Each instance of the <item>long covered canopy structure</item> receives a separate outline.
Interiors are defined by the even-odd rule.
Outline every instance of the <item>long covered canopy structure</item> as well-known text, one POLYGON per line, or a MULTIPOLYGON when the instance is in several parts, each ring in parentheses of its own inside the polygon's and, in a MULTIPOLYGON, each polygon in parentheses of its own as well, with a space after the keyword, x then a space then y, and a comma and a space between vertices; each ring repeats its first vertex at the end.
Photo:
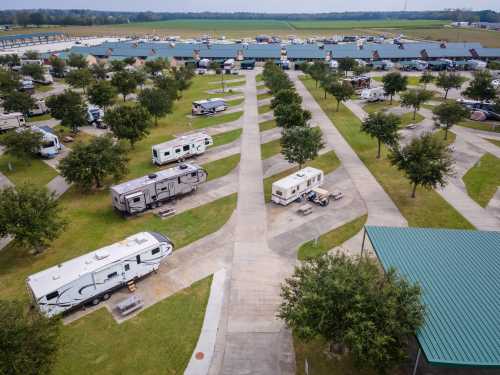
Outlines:
POLYGON ((447 366, 493 368, 500 368, 500 232, 442 229, 381 227, 365 226, 364 248, 367 246, 366 236, 385 271, 393 266, 403 276, 421 286, 423 302, 426 310, 424 323, 416 335, 419 345, 429 364, 447 366))

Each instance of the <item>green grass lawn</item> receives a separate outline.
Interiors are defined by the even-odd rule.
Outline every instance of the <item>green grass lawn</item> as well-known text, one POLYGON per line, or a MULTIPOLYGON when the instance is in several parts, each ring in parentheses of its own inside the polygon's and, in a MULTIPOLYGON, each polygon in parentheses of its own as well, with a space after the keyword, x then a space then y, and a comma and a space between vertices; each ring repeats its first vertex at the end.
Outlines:
POLYGON ((272 129, 277 127, 276 121, 274 120, 268 120, 270 121, 266 121, 259 124, 260 132, 272 129))
POLYGON ((235 141, 240 138, 242 131, 242 129, 236 129, 226 132, 217 134, 212 137, 214 143, 212 147, 215 147, 230 143, 235 141))
POLYGON ((500 185, 500 159, 491 154, 487 153, 462 177, 470 197, 483 207, 486 207, 500 185))
POLYGON ((232 101, 227 101, 226 104, 228 104, 230 106, 234 107, 239 105, 243 103, 244 102, 244 98, 239 98, 241 99, 230 100, 232 101))
POLYGON ((364 215, 356 219, 330 231, 321 235, 317 244, 315 240, 309 241, 301 245, 298 252, 298 260, 304 260, 312 257, 316 257, 324 254, 333 248, 340 245, 358 233, 363 227, 367 219, 367 215, 364 215))
POLYGON ((280 139, 276 139, 267 143, 261 144, 261 156, 262 160, 268 159, 269 158, 280 153, 281 151, 281 141, 280 139))
POLYGON ((53 372, 54 375, 72 374, 76 375, 91 374, 151 374, 183 374, 197 342, 202 325, 210 291, 211 277, 208 277, 148 308, 130 320, 118 325, 106 309, 102 308, 89 315, 82 318, 62 329, 60 348, 53 372))
POLYGON ((265 105, 259 106, 258 109, 258 113, 261 114, 267 113, 271 111, 271 108, 269 104, 267 104, 265 105))
POLYGON ((46 85, 35 83, 35 91, 38 93, 43 93, 48 92, 53 90, 53 89, 52 85, 46 85))
MULTIPOLYGON (((397 101, 393 100, 393 103, 391 104, 387 101, 383 101, 368 103, 363 106, 363 109, 368 113, 373 113, 383 111, 388 109, 393 108, 399 107, 400 103, 397 101)), ((415 120, 413 120, 413 112, 409 113, 404 113, 403 115, 399 116, 401 121, 400 127, 404 127, 412 123, 418 123, 424 120, 424 117, 418 113, 416 115, 415 120)))
POLYGON ((376 160, 376 140, 360 132, 361 121, 342 104, 340 112, 336 112, 336 103, 332 100, 323 100, 322 89, 315 89, 314 81, 304 77, 303 82, 344 137, 392 199, 408 222, 410 226, 417 227, 454 228, 469 229, 474 227, 438 194, 433 190, 418 188, 416 198, 410 198, 411 188, 410 184, 403 174, 391 165, 387 158, 387 148, 383 148, 382 159, 376 160))
MULTIPOLYGON (((0 252, 0 298, 7 299, 27 299, 28 295, 25 286, 25 278, 34 273, 99 248, 121 240, 140 231, 157 231, 166 235, 174 242, 176 250, 207 235, 216 231, 224 225, 231 215, 236 206, 236 194, 230 195, 163 220, 150 213, 130 218, 124 218, 112 208, 110 196, 107 189, 87 194, 83 194, 75 188, 71 188, 59 199, 62 215, 69 221, 67 226, 58 239, 54 240, 42 254, 36 256, 29 254, 28 250, 19 247, 13 242, 0 252)), ((191 199, 188 195, 185 199, 191 199)))
POLYGON ((491 123, 485 122, 473 121, 471 120, 467 120, 462 122, 458 125, 465 127, 478 130, 500 133, 500 126, 498 123, 492 122, 491 123))
POLYGON ((36 116, 28 117, 26 120, 27 123, 30 123, 40 121, 44 121, 52 119, 52 117, 49 112, 46 114, 36 116))
POLYGON ((256 82, 261 82, 263 81, 263 77, 262 73, 258 73, 260 74, 257 74, 255 78, 256 80, 256 82))
POLYGON ((39 158, 31 159, 29 163, 27 162, 8 155, 2 155, 0 158, 0 172, 4 174, 14 185, 20 185, 29 183, 30 185, 43 186, 45 185, 57 176, 57 172, 51 167, 46 164, 39 158), (12 170, 9 169, 9 160, 11 165, 12 170))
MULTIPOLYGON (((307 163, 305 165, 320 169, 324 172, 325 175, 332 172, 340 166, 340 162, 333 150, 319 156, 315 159, 307 163)), ((266 202, 271 202, 272 183, 276 181, 289 175, 297 171, 299 166, 296 166, 277 174, 264 179, 264 193, 266 202)))
POLYGON ((488 139, 486 140, 493 144, 499 147, 500 147, 500 140, 492 139, 488 139))
POLYGON ((95 136, 80 130, 77 134, 73 133, 66 127, 60 125, 56 125, 53 129, 59 138, 61 143, 70 148, 75 144, 79 142, 87 142, 93 139, 95 136), (64 139, 67 135, 73 138, 73 142, 65 142, 64 139))
POLYGON ((240 154, 236 154, 230 156, 207 163, 201 166, 208 172, 208 177, 207 181, 213 180, 221 177, 229 173, 239 164, 240 158, 240 154))
POLYGON ((264 93, 262 94, 258 94, 257 97, 258 100, 261 100, 273 97, 271 93, 264 93))
MULTIPOLYGON (((420 84, 420 76, 407 76, 407 84, 410 86, 419 86, 420 84)), ((383 76, 376 76, 371 78, 374 80, 379 82, 383 82, 382 81, 383 76)))
POLYGON ((376 28, 424 28, 440 26, 450 23, 449 21, 443 20, 400 20, 389 19, 385 20, 309 20, 290 21, 290 24, 295 28, 299 30, 306 29, 310 30, 315 29, 327 30, 330 29, 334 30, 337 29, 345 29, 376 28))

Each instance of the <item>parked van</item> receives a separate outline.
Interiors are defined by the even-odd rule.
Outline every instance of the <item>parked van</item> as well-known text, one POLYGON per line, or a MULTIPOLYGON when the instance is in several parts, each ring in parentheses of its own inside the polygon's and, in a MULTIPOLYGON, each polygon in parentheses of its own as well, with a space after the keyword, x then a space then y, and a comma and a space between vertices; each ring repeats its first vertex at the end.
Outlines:
POLYGON ((371 88, 362 90, 360 98, 361 100, 365 100, 369 102, 373 102, 386 99, 386 95, 383 87, 374 87, 376 88, 371 88))
POLYGON ((213 138, 207 134, 202 132, 195 133, 183 136, 170 141, 155 145, 152 148, 152 160, 155 165, 160 165, 188 158, 197 155, 203 154, 209 146, 213 145, 213 138))
POLYGON ((40 148, 39 153, 42 157, 51 158, 57 155, 61 151, 62 147, 56 134, 55 135, 51 128, 45 126, 43 127, 31 126, 30 130, 41 133, 43 137, 42 140, 42 144, 40 148))
POLYGON ((286 205, 293 202, 309 192, 314 188, 322 186, 324 179, 323 171, 310 167, 306 167, 291 175, 277 181, 272 184, 272 192, 271 201, 277 204, 286 205))
POLYGON ((6 113, 0 114, 0 131, 11 130, 9 129, 14 129, 26 126, 26 122, 24 117, 22 113, 18 112, 14 112, 10 113, 6 113))
POLYGON ((211 99, 195 101, 192 104, 192 114, 195 115, 214 114, 218 112, 225 111, 228 107, 224 99, 218 98, 213 98, 211 99))

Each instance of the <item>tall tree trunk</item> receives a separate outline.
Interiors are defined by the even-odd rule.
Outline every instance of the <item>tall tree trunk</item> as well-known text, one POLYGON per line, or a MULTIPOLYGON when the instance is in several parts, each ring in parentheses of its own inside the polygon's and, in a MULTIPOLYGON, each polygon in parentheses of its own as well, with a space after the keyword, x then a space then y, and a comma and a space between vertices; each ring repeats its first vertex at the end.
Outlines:
POLYGON ((126 98, 127 94, 122 94, 123 96, 123 101, 126 102, 126 98))
POLYGON ((158 116, 155 115, 155 128, 158 124, 158 116))
POLYGON ((417 108, 415 106, 413 114, 413 120, 417 120, 416 119, 417 108))
POLYGON ((340 102, 341 101, 337 100, 337 105, 336 112, 339 112, 340 102))
POLYGON ((416 192, 417 184, 415 183, 414 182, 411 196, 413 198, 417 197, 416 196, 416 192))
POLYGON ((381 155, 381 143, 380 139, 377 139, 378 143, 377 159, 380 159, 381 155))
POLYGON ((445 133, 444 140, 447 140, 448 132, 448 126, 446 126, 445 129, 445 133))
POLYGON ((101 183, 100 179, 98 175, 94 175, 94 179, 96 184, 96 187, 99 188, 101 187, 101 183))
POLYGON ((392 106, 393 100, 393 94, 391 94, 390 97, 390 103, 392 106))
POLYGON ((445 93, 444 98, 446 101, 448 93, 449 89, 445 89, 445 93))
POLYGON ((325 88, 324 93, 324 100, 326 100, 327 96, 327 92, 325 88))

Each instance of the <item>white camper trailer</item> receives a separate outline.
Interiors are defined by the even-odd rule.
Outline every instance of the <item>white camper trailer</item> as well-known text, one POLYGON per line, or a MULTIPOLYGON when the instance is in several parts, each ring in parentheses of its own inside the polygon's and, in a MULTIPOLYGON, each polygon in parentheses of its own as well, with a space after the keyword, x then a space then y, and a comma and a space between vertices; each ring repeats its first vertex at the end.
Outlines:
POLYGON ((29 111, 29 115, 32 116, 37 116, 45 114, 49 112, 49 111, 48 107, 47 107, 44 99, 38 99, 36 100, 35 101, 35 107, 29 111))
POLYGON ((361 100, 365 100, 369 102, 373 102, 381 100, 385 100, 386 96, 385 92, 383 87, 374 87, 376 88, 371 88, 362 90, 360 98, 361 100))
POLYGON ((14 112, 10 113, 6 113, 0 114, 0 131, 11 130, 9 129, 14 129, 25 126, 26 124, 25 119, 22 113, 18 112, 14 112))
POLYGON ((100 126, 104 117, 104 112, 100 107, 92 105, 88 105, 87 108, 87 112, 86 116, 88 124, 96 124, 97 127, 102 127, 100 126))
POLYGON ((488 64, 484 61, 480 60, 468 60, 467 63, 471 70, 481 70, 486 69, 487 65, 488 64))
POLYGON ((310 167, 306 167, 291 175, 277 181, 272 184, 272 195, 271 200, 275 203, 280 204, 285 206, 301 197, 309 192, 314 188, 319 187, 324 183, 324 175, 322 170, 310 167))
POLYGON ((159 206, 164 202, 172 199, 195 191, 200 184, 206 181, 207 177, 207 172, 201 167, 194 164, 180 164, 182 165, 167 169, 117 185, 111 187, 112 201, 113 206, 119 211, 125 214, 135 214, 146 210, 150 208, 159 206))
POLYGON ((195 115, 214 114, 218 112, 224 111, 228 108, 227 104, 224 99, 218 98, 213 98, 211 99, 195 101, 192 104, 192 114, 195 115))
POLYGON ((337 60, 333 60, 333 59, 329 61, 329 68, 333 70, 337 70, 339 66, 339 64, 337 60))
POLYGON ((33 79, 34 82, 45 85, 49 85, 53 83, 54 81, 52 75, 48 73, 44 73, 41 79, 33 79))
POLYGON ((173 245, 169 239, 161 234, 154 232, 140 232, 121 241, 86 254, 34 274, 27 278, 27 285, 35 304, 44 315, 51 317, 85 304, 97 305, 101 300, 107 300, 115 290, 158 269, 162 260, 172 253, 173 245))
POLYGON ((41 133, 43 137, 42 140, 42 144, 39 152, 42 157, 52 158, 59 153, 62 147, 57 136, 53 133, 51 129, 47 127, 42 127, 32 126, 31 129, 32 131, 41 133))
POLYGON ((170 141, 155 145, 152 148, 152 160, 155 165, 160 165, 187 158, 197 155, 203 154, 209 146, 213 145, 213 140, 211 136, 202 132, 195 133, 183 136, 170 141))

